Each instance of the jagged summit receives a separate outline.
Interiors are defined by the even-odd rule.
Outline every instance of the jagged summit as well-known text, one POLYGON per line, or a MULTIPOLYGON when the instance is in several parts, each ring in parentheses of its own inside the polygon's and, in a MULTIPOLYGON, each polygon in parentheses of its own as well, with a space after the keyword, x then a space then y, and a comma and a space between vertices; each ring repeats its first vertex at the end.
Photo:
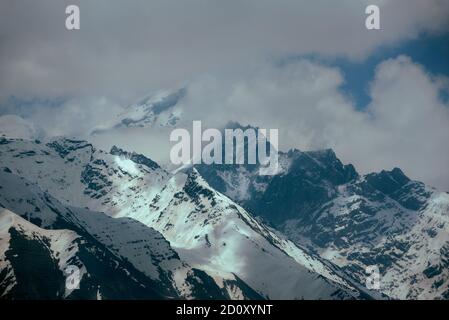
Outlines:
MULTIPOLYGON (((39 188, 38 197, 14 192, 14 184, 5 178, 2 190, 9 190, 10 196, 0 201, 1 206, 12 206, 16 203, 41 203, 38 211, 23 206, 21 214, 31 213, 30 218, 36 223, 54 224, 54 211, 46 206, 62 213, 66 212, 65 206, 69 206, 71 213, 77 212, 77 220, 82 222, 84 230, 108 248, 121 256, 126 257, 135 269, 148 275, 148 255, 141 255, 148 250, 155 250, 151 244, 148 248, 134 245, 145 228, 155 228, 167 240, 182 260, 192 268, 182 268, 184 276, 180 277, 176 270, 176 283, 171 285, 180 296, 197 296, 199 288, 195 283, 207 283, 208 292, 216 297, 243 298, 350 298, 362 295, 363 291, 358 286, 346 281, 336 268, 330 268, 319 258, 283 239, 252 218, 250 214, 230 199, 211 188, 196 169, 172 176, 159 167, 148 165, 147 161, 117 147, 109 153, 91 148, 87 142, 59 139, 48 144, 29 141, 9 139, 6 144, 0 144, 0 155, 3 167, 8 168, 7 176, 24 176, 31 184, 29 188, 39 188), (126 232, 119 227, 127 218, 140 223, 136 225, 126 222, 127 227, 142 228, 126 232), (52 199, 51 204, 44 199, 46 194, 52 199), (98 212, 104 212, 99 219, 98 212), (281 274, 274 270, 284 270, 281 274), (48 217, 42 214, 48 212, 48 217)), ((160 257, 160 264, 169 263, 173 260, 164 255, 160 257)))
MULTIPOLYGON (((219 298, 223 299, 230 298, 203 272, 193 268, 183 261, 159 232, 128 217, 112 218, 105 214, 63 204, 37 186, 11 173, 0 172, 0 205, 13 211, 28 221, 25 229, 36 230, 45 235, 60 229, 73 235, 70 246, 79 249, 71 251, 74 256, 61 262, 58 257, 65 254, 56 254, 50 259, 59 263, 61 269, 57 272, 62 273, 67 265, 74 264, 82 270, 81 291, 70 293, 72 298, 92 299, 91 284, 98 276, 98 289, 103 297, 108 299, 143 298, 151 299, 156 298, 219 298), (88 258, 83 250, 88 250, 88 258), (207 288, 203 283, 211 283, 207 288)), ((10 247, 10 255, 18 255, 27 260, 27 251, 15 250, 10 247)), ((19 270, 17 265, 12 265, 11 273, 19 270)), ((12 297, 21 297, 23 293, 17 291, 12 297)), ((11 283, 22 283, 23 279, 11 283)), ((29 269, 35 264, 29 263, 29 269)), ((39 244, 35 245, 39 251, 39 244)))
POLYGON ((378 265, 382 281, 381 293, 393 298, 448 298, 449 232, 448 228, 449 196, 410 179, 398 168, 360 176, 351 165, 343 165, 332 150, 305 152, 293 150, 280 154, 281 173, 274 176, 259 176, 254 168, 236 165, 231 166, 201 165, 170 174, 146 157, 114 147, 110 153, 95 149, 88 142, 75 139, 59 138, 46 142, 18 139, 1 138, 0 206, 7 207, 37 226, 71 230, 83 237, 90 236, 108 249, 129 260, 135 270, 147 277, 152 274, 146 250, 158 251, 156 247, 134 246, 149 227, 158 231, 160 244, 167 240, 175 254, 167 255, 158 253, 154 255, 165 270, 173 270, 172 262, 177 261, 184 275, 169 286, 174 289, 165 295, 192 297, 199 293, 195 283, 208 282, 208 291, 200 294, 234 298, 342 298, 372 296, 362 290, 367 266, 378 265), (56 217, 65 217, 68 211, 77 214, 77 229, 56 223, 56 217), (23 177, 20 187, 7 177, 23 177))
POLYGON ((377 189, 381 191, 386 194, 390 194, 394 192, 409 182, 410 180, 399 168, 395 168, 390 171, 383 170, 378 173, 372 173, 365 176, 366 180, 377 189))
POLYGON ((343 165, 332 150, 305 152, 292 150, 281 155, 280 160, 285 169, 282 174, 271 177, 260 177, 242 167, 236 166, 228 170, 218 167, 198 168, 205 179, 216 189, 222 192, 251 212, 260 217, 285 234, 297 244, 305 246, 319 253, 321 257, 332 261, 363 282, 366 276, 365 267, 376 264, 380 269, 383 282, 382 292, 394 298, 445 298, 449 297, 447 265, 449 257, 446 244, 449 239, 449 230, 446 221, 449 210, 449 194, 431 189, 421 182, 411 180, 399 168, 360 176, 352 165, 343 165))
POLYGON ((130 160, 137 164, 140 164, 144 165, 150 169, 154 170, 156 169, 160 169, 160 167, 158 164, 147 157, 141 154, 138 154, 134 152, 128 152, 121 149, 114 145, 110 150, 110 154, 115 156, 119 156, 130 160))

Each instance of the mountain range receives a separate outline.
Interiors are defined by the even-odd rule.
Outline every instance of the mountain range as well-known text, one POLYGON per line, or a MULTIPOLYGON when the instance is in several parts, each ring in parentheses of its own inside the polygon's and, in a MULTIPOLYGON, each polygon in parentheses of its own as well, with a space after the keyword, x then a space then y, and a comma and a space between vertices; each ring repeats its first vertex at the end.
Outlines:
MULTIPOLYGON (((86 140, 63 137, 38 140, 2 136, 0 143, 0 297, 10 299, 332 299, 449 299, 449 194, 408 178, 399 168, 362 175, 350 164, 343 164, 332 150, 279 152, 280 171, 275 176, 259 176, 259 165, 194 165, 172 172, 144 155, 126 150, 126 146, 113 146, 110 151, 99 150, 86 140), (79 267, 81 278, 79 290, 67 290, 65 272, 68 266, 79 267), (367 268, 373 266, 379 269, 380 288, 372 291, 366 288, 367 268)), ((186 88, 177 91, 154 94, 127 108, 110 127, 100 126, 92 130, 93 134, 124 127, 175 126, 184 114, 180 102, 186 94, 186 88)))
POLYGON ((449 193, 440 192, 420 182, 409 179, 399 168, 365 175, 358 174, 352 165, 343 165, 332 150, 305 152, 291 150, 286 153, 280 152, 281 174, 273 176, 258 176, 258 165, 248 166, 202 165, 197 168, 207 182, 217 190, 228 196, 268 224, 285 235, 297 245, 305 247, 324 259, 330 261, 363 283, 367 276, 366 269, 374 265, 380 270, 381 292, 395 299, 429 299, 449 297, 449 193))
MULTIPOLYGON (((318 299, 370 297, 370 293, 353 281, 346 279, 340 269, 279 235, 256 220, 244 209, 227 197, 211 188, 195 169, 172 175, 144 156, 114 148, 111 153, 98 150, 85 141, 62 138, 46 142, 3 138, 0 142, 0 155, 2 162, 0 207, 5 208, 7 215, 20 223, 12 223, 2 231, 2 280, 3 296, 23 297, 13 289, 26 282, 15 269, 10 257, 16 255, 25 259, 27 254, 11 244, 13 230, 20 230, 21 238, 38 243, 47 243, 45 259, 62 271, 68 262, 60 257, 66 255, 51 247, 51 236, 46 235, 46 230, 69 235, 66 246, 72 248, 70 260, 84 272, 79 293, 84 298, 92 298, 91 286, 83 290, 83 279, 94 279, 98 295, 107 298, 134 298, 132 284, 118 278, 119 285, 128 288, 122 292, 107 292, 101 279, 97 279, 96 271, 105 274, 92 261, 96 258, 129 274, 129 280, 137 279, 139 286, 151 288, 154 294, 145 296, 144 292, 136 297, 263 299, 318 299), (76 255, 83 247, 77 242, 89 244, 95 256, 88 259, 91 264, 76 255)), ((54 297, 71 297, 70 293, 57 290, 54 297)))

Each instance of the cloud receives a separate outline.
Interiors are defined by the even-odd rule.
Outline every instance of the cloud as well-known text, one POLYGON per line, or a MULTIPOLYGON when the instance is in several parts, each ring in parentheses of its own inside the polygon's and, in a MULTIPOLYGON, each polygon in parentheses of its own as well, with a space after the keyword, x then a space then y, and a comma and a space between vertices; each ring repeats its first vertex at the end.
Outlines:
MULTIPOLYGON (((398 0, 394 1, 372 0, 361 1, 343 0, 336 5, 331 1, 244 0, 216 1, 133 0, 125 6, 119 1, 51 1, 29 1, 16 0, 0 2, 0 115, 15 113, 50 135, 86 135, 92 128, 110 124, 121 107, 156 89, 188 86, 188 94, 181 103, 185 111, 182 126, 190 127, 192 120, 202 120, 210 126, 219 126, 229 120, 280 130, 280 144, 283 149, 295 147, 305 150, 332 147, 345 162, 353 162, 361 172, 400 167, 412 177, 449 190, 448 107, 440 98, 441 89, 449 90, 448 78, 431 75, 406 56, 385 61, 378 66, 370 87, 371 103, 365 111, 357 110, 351 100, 340 89, 345 80, 341 70, 303 59, 280 67, 272 62, 288 57, 312 54, 334 57, 342 57, 355 61, 364 59, 380 48, 427 34, 446 32, 449 25, 449 0, 398 0), (366 4, 379 4, 381 12, 381 31, 367 31, 364 26, 366 4), (65 31, 65 7, 69 4, 79 4, 81 11, 81 31, 65 31), (8 105, 12 96, 18 97, 15 103, 8 105)), ((121 144, 161 160, 169 147, 168 134, 132 129, 96 137, 101 145, 121 144)))
POLYGON ((339 69, 327 67, 304 59, 282 67, 272 67, 259 68, 259 72, 245 78, 222 80, 217 78, 207 77, 191 84, 187 96, 180 104, 185 111, 182 126, 190 128, 192 120, 202 120, 204 126, 219 127, 228 121, 239 121, 243 124, 257 125, 263 128, 279 128, 281 149, 296 148, 307 150, 332 147, 345 162, 353 162, 362 173, 400 167, 413 178, 449 190, 449 172, 446 167, 449 162, 449 151, 446 144, 449 139, 449 106, 441 101, 440 92, 447 84, 447 78, 430 76, 424 68, 404 55, 381 63, 377 68, 370 87, 371 103, 365 111, 359 111, 340 89, 345 80, 339 69))
MULTIPOLYGON (((31 100, 14 98, 9 100, 0 107, 0 114, 15 114, 23 120, 33 124, 36 134, 43 135, 48 137, 63 136, 87 137, 91 132, 92 129, 101 126, 108 126, 112 124, 115 119, 116 115, 123 111, 123 107, 105 97, 85 97, 83 98, 75 98, 50 100, 30 99, 31 100)), ((19 121, 18 125, 23 125, 19 121)))
POLYGON ((36 129, 34 125, 30 122, 16 115, 4 115, 0 117, 0 136, 4 136, 9 138, 28 139, 32 139, 41 137, 43 133, 36 129))
POLYGON ((350 144, 341 142, 337 144, 348 160, 349 156, 364 170, 387 168, 398 166, 402 168, 414 178, 425 181, 435 186, 449 190, 449 170, 447 170, 449 161, 449 150, 446 145, 449 140, 449 105, 442 102, 440 98, 440 90, 444 88, 444 81, 429 74, 420 66, 414 63, 407 57, 402 56, 386 61, 379 65, 370 91, 372 99, 369 109, 370 117, 352 134, 350 142, 359 148, 355 153, 350 144), (367 139, 362 139, 365 134, 367 139))
MULTIPOLYGON (((221 127, 231 120, 264 128, 279 128, 279 141, 281 149, 297 148, 303 150, 312 150, 331 147, 345 163, 353 163, 361 173, 401 167, 409 176, 449 191, 449 172, 446 167, 449 162, 449 151, 446 144, 449 139, 449 106, 440 100, 440 91, 447 88, 448 78, 432 75, 405 55, 387 60, 378 65, 369 92, 372 101, 365 111, 358 110, 341 89, 345 80, 339 68, 326 66, 304 59, 280 67, 270 64, 259 65, 253 72, 233 77, 207 76, 201 77, 190 83, 186 95, 177 106, 183 110, 179 126, 191 130, 192 120, 202 120, 204 127, 221 127)), ((152 128, 117 129, 89 137, 92 128, 109 127, 115 123, 117 115, 124 110, 121 106, 105 98, 86 98, 63 101, 59 106, 46 106, 41 103, 21 108, 21 115, 36 128, 42 128, 47 136, 65 135, 87 137, 101 147, 107 149, 116 144, 145 154, 160 162, 167 161, 171 145, 168 140, 170 129, 152 128)), ((17 126, 22 128, 25 120, 21 119, 17 126)), ((16 126, 6 118, 3 123, 16 126)))
POLYGON ((374 0, 357 1, 341 0, 337 5, 332 1, 247 0, 211 1, 200 0, 180 1, 175 0, 129 1, 125 7, 121 1, 100 0, 96 1, 79 0, 63 1, 46 0, 40 1, 1 1, 0 40, 0 99, 11 95, 52 97, 97 95, 110 97, 122 102, 156 89, 178 87, 199 76, 207 74, 220 74, 224 76, 252 69, 252 65, 274 58, 313 53, 362 59, 380 47, 418 37, 421 33, 433 33, 445 31, 449 24, 449 0, 398 0, 394 1, 374 0), (364 28, 365 8, 369 4, 378 4, 381 10, 381 31, 369 31, 364 28), (67 31, 65 27, 65 7, 69 4, 79 4, 81 13, 81 31, 67 31))

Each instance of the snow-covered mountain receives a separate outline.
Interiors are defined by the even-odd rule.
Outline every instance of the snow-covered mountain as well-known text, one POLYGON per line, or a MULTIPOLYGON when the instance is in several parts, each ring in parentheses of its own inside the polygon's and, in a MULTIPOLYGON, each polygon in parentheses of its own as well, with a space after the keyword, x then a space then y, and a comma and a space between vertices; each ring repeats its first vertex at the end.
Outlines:
POLYGON ((168 289, 161 287, 161 283, 151 280, 135 269, 127 261, 116 256, 103 246, 88 236, 66 229, 49 230, 40 228, 7 209, 0 208, 0 297, 12 299, 146 299, 164 299, 170 297, 168 289), (68 266, 75 266, 79 268, 80 281, 78 289, 74 290, 66 285, 66 271, 68 266))
POLYGON ((380 270, 381 292, 393 298, 408 299, 420 299, 449 298, 449 194, 438 191, 406 177, 399 168, 360 176, 352 165, 343 165, 332 150, 309 152, 291 151, 279 154, 281 170, 277 176, 258 176, 258 165, 243 165, 229 166, 223 165, 197 166, 198 170, 213 188, 225 194, 287 236, 298 245, 305 246, 323 258, 336 264, 363 283, 367 277, 366 266, 377 266, 380 270))
MULTIPOLYGON (((179 259, 178 255, 160 233, 130 218, 113 218, 101 213, 63 205, 49 194, 41 191, 37 186, 7 171, 0 172, 0 207, 7 208, 23 218, 13 220, 20 221, 24 237, 35 239, 27 234, 43 235, 41 240, 33 246, 39 250, 50 250, 52 260, 58 261, 62 273, 68 265, 77 265, 82 272, 81 290, 66 293, 60 291, 53 297, 86 298, 95 298, 92 292, 92 282, 99 274, 101 282, 97 284, 96 292, 105 298, 230 298, 204 272, 194 269, 179 259), (64 234, 68 240, 64 243, 64 250, 70 249, 68 253, 60 252, 51 246, 38 249, 39 245, 45 247, 46 239, 52 239, 52 234, 64 234), (70 253, 69 258, 59 259, 70 253), (113 290, 123 288, 130 291, 113 290), (107 273, 113 273, 109 278, 107 273), (100 269, 104 264, 105 270, 100 269)), ((7 258, 18 257, 18 263, 23 259, 30 259, 27 267, 32 268, 34 264, 29 256, 32 252, 22 246, 20 247, 9 247, 7 258)), ((28 283, 19 280, 12 282, 6 277, 1 283, 16 283, 23 286, 23 290, 15 293, 11 297, 28 297, 22 295, 27 286, 33 286, 33 278, 28 278, 28 283)), ((6 234, 11 233, 10 225, 2 224, 5 241, 11 237, 6 234)), ((16 264, 12 271, 20 273, 20 265, 16 264)), ((8 296, 5 288, 0 294, 8 296)), ((8 263, 8 259, 2 258, 2 262, 8 263)))
MULTIPOLYGON (((273 176, 260 176, 258 165, 198 165, 170 173, 147 157, 115 147, 108 152, 96 149, 88 142, 76 139, 59 138, 48 141, 13 139, 7 137, 31 139, 27 127, 12 125, 5 138, 0 137, 0 169, 27 180, 24 190, 38 190, 30 193, 45 195, 76 216, 77 226, 120 259, 124 259, 148 281, 163 283, 163 289, 155 293, 159 296, 189 298, 205 297, 241 299, 347 298, 384 297, 365 289, 366 267, 377 266, 380 272, 380 294, 399 299, 449 299, 449 194, 411 180, 399 168, 361 176, 351 164, 343 165, 332 150, 279 152, 279 173, 273 176), (154 243, 166 243, 161 248, 154 243)), ((182 101, 188 91, 184 88, 176 91, 157 92, 126 108, 111 125, 99 125, 91 134, 123 128, 169 128, 178 125, 184 111, 182 101)), ((35 211, 19 207, 34 198, 29 194, 16 195, 10 184, 11 202, 0 205, 27 219, 37 227, 73 231, 81 237, 77 229, 54 225, 54 216, 35 211)), ((225 127, 247 129, 232 122, 225 127)))
MULTIPOLYGON (((200 287, 205 287, 212 291, 218 285, 220 295, 234 299, 249 298, 327 298, 365 298, 371 295, 351 280, 347 279, 338 268, 279 236, 256 220, 246 211, 227 197, 212 189, 201 177, 196 170, 172 176, 148 158, 116 148, 112 149, 110 153, 95 149, 88 142, 62 138, 46 142, 3 138, 0 142, 0 156, 2 166, 8 175, 24 177, 45 195, 55 197, 61 206, 73 213, 84 230, 117 255, 125 259, 139 272, 154 280, 156 272, 148 263, 155 256, 160 257, 159 267, 173 280, 168 282, 180 296, 197 297, 202 295, 195 292, 200 287), (163 249, 161 254, 152 244, 147 247, 138 244, 142 239, 132 238, 138 235, 154 245, 154 234, 142 235, 150 226, 161 233, 159 240, 164 243, 163 235, 179 255, 181 261, 167 249, 163 249), (201 286, 192 284, 192 271, 196 280, 200 277, 201 286), (203 286, 210 275, 213 279, 210 285, 203 286), (110 218, 98 212, 103 212, 115 218, 110 218)), ((16 201, 27 202, 32 196, 24 194, 19 196, 12 192, 9 201, 3 200, 2 206, 8 208, 16 201)), ((53 223, 51 216, 40 216, 42 226, 53 223)), ((24 215, 31 213, 30 222, 34 215, 34 210, 22 211, 24 215)), ((15 185, 7 181, 4 186, 15 185)))
POLYGON ((95 134, 114 129, 140 127, 172 127, 176 125, 181 117, 183 112, 182 108, 177 103, 186 95, 187 89, 185 88, 180 88, 182 89, 170 91, 168 90, 155 92, 147 96, 136 103, 125 108, 123 112, 117 114, 111 124, 106 125, 104 124, 92 129, 91 134, 95 134))
POLYGON ((316 257, 279 236, 254 219, 249 213, 225 196, 212 189, 201 177, 195 169, 185 173, 179 173, 170 179, 162 191, 152 200, 150 213, 137 219, 162 232, 182 257, 193 266, 203 270, 214 276, 226 279, 233 280, 236 275, 265 297, 272 299, 308 299, 345 297, 347 293, 345 288, 351 288, 351 284, 316 257))

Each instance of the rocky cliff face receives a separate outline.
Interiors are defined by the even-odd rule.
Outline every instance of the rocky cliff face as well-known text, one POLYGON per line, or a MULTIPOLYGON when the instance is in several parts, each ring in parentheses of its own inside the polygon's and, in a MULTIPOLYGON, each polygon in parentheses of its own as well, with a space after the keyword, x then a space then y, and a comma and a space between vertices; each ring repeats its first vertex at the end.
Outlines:
POLYGON ((63 138, 45 142, 9 139, 3 138, 0 144, 2 194, 0 205, 15 212, 40 228, 67 229, 92 240, 117 259, 121 259, 124 270, 132 270, 151 285, 161 297, 254 299, 271 298, 319 298, 336 299, 371 296, 368 292, 352 281, 348 281, 337 267, 329 264, 317 256, 285 239, 254 219, 251 214, 230 199, 211 188, 195 169, 188 172, 179 172, 173 176, 146 157, 114 148, 110 153, 97 150, 87 142, 63 138))
POLYGON ((258 166, 199 166, 198 170, 210 185, 225 194, 287 236, 298 245, 305 246, 323 258, 333 262, 364 283, 367 276, 366 270, 367 266, 378 266, 381 278, 381 292, 393 298, 421 299, 448 298, 449 280, 447 270, 449 235, 449 195, 431 188, 420 182, 410 180, 399 168, 360 176, 351 165, 343 165, 332 150, 313 152, 292 151, 280 154, 281 173, 275 176, 257 176, 258 166))

